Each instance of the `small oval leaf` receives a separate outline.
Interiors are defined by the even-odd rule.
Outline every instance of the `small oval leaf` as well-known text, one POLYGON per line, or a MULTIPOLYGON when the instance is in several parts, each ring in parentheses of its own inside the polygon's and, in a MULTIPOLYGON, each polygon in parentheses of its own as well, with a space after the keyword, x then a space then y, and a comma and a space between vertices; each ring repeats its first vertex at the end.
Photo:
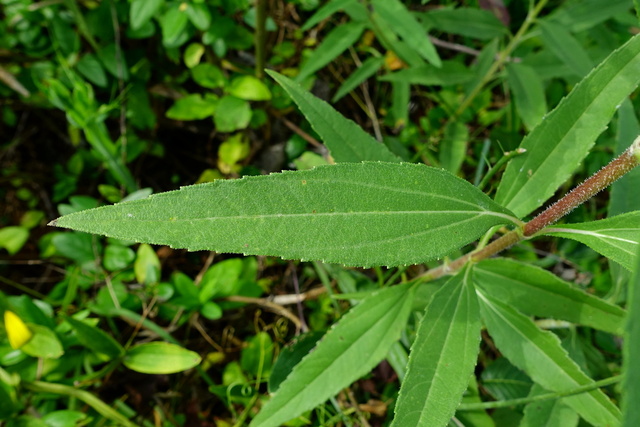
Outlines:
POLYGON ((127 351, 123 362, 126 367, 134 371, 150 374, 169 374, 184 371, 192 368, 198 365, 202 358, 196 353, 174 344, 163 342, 153 342, 135 346, 127 351))

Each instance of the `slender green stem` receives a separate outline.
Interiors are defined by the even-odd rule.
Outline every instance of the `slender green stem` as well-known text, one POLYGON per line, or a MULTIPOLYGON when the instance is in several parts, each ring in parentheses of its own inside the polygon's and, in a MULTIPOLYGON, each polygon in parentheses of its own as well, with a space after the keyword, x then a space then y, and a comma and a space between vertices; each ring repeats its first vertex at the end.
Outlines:
POLYGON ((101 415, 125 427, 136 427, 136 424, 132 423, 124 416, 88 391, 77 389, 73 387, 61 384, 52 383, 37 381, 22 382, 21 386, 31 391, 43 393, 50 393, 77 398, 93 408, 97 412, 101 415))
POLYGON ((518 149, 505 153, 487 173, 478 185, 478 189, 483 190, 489 182, 492 177, 511 159, 526 152, 526 149, 518 148, 518 149))
POLYGON ((266 23, 267 13, 266 15, 267 0, 256 0, 256 16, 255 39, 255 76, 261 79, 264 77, 264 71, 266 60, 266 23))
POLYGON ((492 80, 497 72, 508 59, 513 51, 520 42, 527 31, 548 1, 549 0, 541 0, 537 5, 530 10, 522 25, 506 47, 500 53, 495 61, 478 84, 463 101, 457 109, 451 120, 455 120, 465 111, 487 83, 492 80))
POLYGON ((567 397, 591 391, 603 387, 617 383, 621 381, 623 376, 619 375, 582 386, 574 389, 562 392, 552 392, 539 395, 522 398, 501 401, 485 402, 461 404, 457 409, 463 411, 473 411, 518 406, 536 402, 567 397))

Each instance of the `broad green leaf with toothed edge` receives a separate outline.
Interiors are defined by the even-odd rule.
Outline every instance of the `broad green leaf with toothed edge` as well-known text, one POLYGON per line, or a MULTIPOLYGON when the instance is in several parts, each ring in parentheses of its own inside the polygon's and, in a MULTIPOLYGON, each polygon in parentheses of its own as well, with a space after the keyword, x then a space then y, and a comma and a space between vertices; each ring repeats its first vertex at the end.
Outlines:
POLYGON ((185 187, 180 190, 154 195, 146 199, 77 212, 59 218, 52 225, 124 239, 188 249, 276 256, 292 259, 313 259, 358 266, 386 265, 391 266, 418 263, 443 256, 475 239, 494 225, 518 222, 509 212, 496 204, 475 187, 445 171, 419 164, 366 162, 333 165, 307 170, 215 182, 185 187))
POLYGON ((528 315, 563 320, 605 331, 621 336, 625 319, 625 311, 619 307, 580 290, 549 272, 538 267, 513 260, 501 258, 484 260, 478 263, 474 270, 474 279, 476 286, 497 299, 528 315))
POLYGON ((298 106, 316 132, 320 135, 335 161, 339 163, 346 162, 379 161, 398 162, 401 160, 390 152, 385 145, 376 140, 355 123, 341 115, 327 103, 317 98, 304 89, 300 85, 284 76, 275 72, 267 70, 266 72, 284 88, 298 106))
POLYGON ((564 224, 544 229, 542 233, 548 235, 572 239, 583 243, 610 259, 630 270, 634 269, 637 262, 636 258, 640 241, 640 210, 601 220, 577 224, 564 224))
MULTIPOLYGON (((565 392, 594 383, 569 356, 562 346, 558 337, 551 332, 540 330, 530 318, 520 313, 510 306, 490 297, 482 291, 478 291, 481 315, 489 333, 498 348, 511 363, 525 372, 539 385, 552 392, 565 392)), ((594 425, 619 425, 620 411, 600 389, 562 398, 564 402, 588 422, 594 425)))
POLYGON ((525 216, 545 202, 570 175, 588 153, 598 135, 603 132, 617 108, 636 87, 640 81, 640 36, 636 36, 608 57, 573 89, 571 93, 549 114, 542 121, 521 143, 521 148, 528 150, 525 155, 514 158, 509 164, 500 183, 495 199, 500 204, 510 209, 519 217, 525 216))
POLYGON ((280 385, 277 391, 251 422, 251 426, 269 427, 278 426, 325 401, 373 369, 387 354, 392 344, 398 340, 410 314, 414 288, 409 285, 401 285, 381 290, 354 307, 331 328, 314 349, 295 367, 291 373, 280 385))
POLYGON ((468 267, 453 277, 437 291, 427 308, 418 330, 417 336, 412 346, 406 375, 402 384, 395 410, 395 416, 392 426, 445 426, 454 413, 468 384, 476 364, 480 340, 481 325, 477 299, 472 281, 472 268, 468 267))

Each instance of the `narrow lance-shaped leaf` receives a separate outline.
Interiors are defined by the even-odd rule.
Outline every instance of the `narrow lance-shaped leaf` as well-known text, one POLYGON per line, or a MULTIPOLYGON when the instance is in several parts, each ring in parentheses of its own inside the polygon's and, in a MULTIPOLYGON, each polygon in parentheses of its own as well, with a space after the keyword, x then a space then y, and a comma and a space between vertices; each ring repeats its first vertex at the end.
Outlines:
POLYGON ((478 287, 494 298, 503 302, 528 315, 564 320, 620 335, 622 331, 625 319, 625 312, 621 308, 573 287, 571 284, 540 268, 512 260, 506 259, 486 259, 477 264, 474 273, 474 279, 478 287))
POLYGON ((629 285, 629 292, 628 305, 629 315, 624 336, 623 369, 625 379, 623 383, 623 402, 622 404, 624 416, 623 427, 631 427, 639 425, 640 421, 640 406, 637 404, 640 400, 640 366, 637 361, 640 356, 640 248, 634 268, 634 276, 629 285))
POLYGON ((296 79, 296 80, 301 81, 308 77, 332 61, 344 51, 355 44, 362 34, 365 28, 364 24, 357 22, 350 22, 350 23, 336 27, 329 33, 310 57, 304 62, 296 79))
POLYGON ((384 359, 392 344, 399 339, 401 332, 405 327, 411 308, 413 291, 408 284, 382 290, 368 298, 353 308, 337 322, 313 350, 296 366, 271 399, 253 420, 250 426, 281 426, 285 422, 322 403, 368 372, 384 359))
POLYGON ((393 154, 381 143, 376 140, 355 123, 340 114, 327 103, 315 97, 295 82, 280 74, 267 70, 266 72, 284 88, 298 106, 312 126, 320 136, 331 153, 336 162, 361 162, 367 160, 396 162, 401 160, 393 154))
POLYGON ((477 298, 471 281, 472 269, 467 268, 449 280, 433 297, 420 324, 416 339, 411 349, 407 371, 396 406, 393 426, 445 426, 454 413, 467 387, 477 359, 481 326, 477 298))
POLYGON ((415 17, 400 0, 372 0, 372 6, 379 17, 388 23, 390 28, 397 34, 415 51, 421 56, 432 64, 437 67, 441 67, 441 61, 434 46, 429 39, 425 31, 415 17))
POLYGON ((576 224, 565 224, 543 230, 544 234, 572 239, 583 243, 610 259, 630 270, 634 268, 637 263, 636 256, 638 251, 640 239, 640 210, 601 220, 576 224))
POLYGON ((510 209, 519 217, 525 216, 545 202, 570 175, 586 155, 597 137, 606 127, 617 107, 636 87, 640 79, 640 36, 636 36, 609 56, 580 83, 572 91, 522 142, 521 147, 526 149, 527 153, 512 160, 505 171, 496 195, 496 201, 510 209))
POLYGON ((209 250, 259 255, 270 255, 293 259, 316 259, 359 266, 412 264, 443 256, 475 239, 492 226, 516 221, 508 211, 493 202, 477 188, 445 171, 417 164, 393 163, 346 163, 307 170, 215 182, 187 187, 180 190, 154 195, 146 199, 78 212, 59 218, 53 225, 119 238, 194 250, 209 250))
MULTIPOLYGON (((566 392, 593 382, 568 355, 557 336, 550 332, 540 330, 531 319, 520 313, 510 306, 491 298, 483 292, 478 292, 481 315, 489 333, 500 351, 516 366, 524 371, 537 383, 547 390, 557 392, 566 392)), ((563 401, 587 421, 594 425, 619 425, 620 411, 600 389, 587 392, 563 398, 563 401)))

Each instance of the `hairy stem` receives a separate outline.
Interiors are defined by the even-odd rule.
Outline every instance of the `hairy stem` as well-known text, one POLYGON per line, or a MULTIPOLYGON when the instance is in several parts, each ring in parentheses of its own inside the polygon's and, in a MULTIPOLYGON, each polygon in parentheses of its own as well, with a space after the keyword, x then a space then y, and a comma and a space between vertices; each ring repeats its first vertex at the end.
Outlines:
POLYGON ((599 192, 606 188, 618 179, 640 164, 640 137, 638 137, 628 149, 622 154, 574 189, 533 219, 519 228, 510 231, 481 249, 469 253, 451 262, 446 263, 419 276, 418 280, 423 282, 437 279, 445 275, 451 274, 456 272, 469 262, 476 262, 497 254, 522 240, 529 238, 558 220, 599 192))

